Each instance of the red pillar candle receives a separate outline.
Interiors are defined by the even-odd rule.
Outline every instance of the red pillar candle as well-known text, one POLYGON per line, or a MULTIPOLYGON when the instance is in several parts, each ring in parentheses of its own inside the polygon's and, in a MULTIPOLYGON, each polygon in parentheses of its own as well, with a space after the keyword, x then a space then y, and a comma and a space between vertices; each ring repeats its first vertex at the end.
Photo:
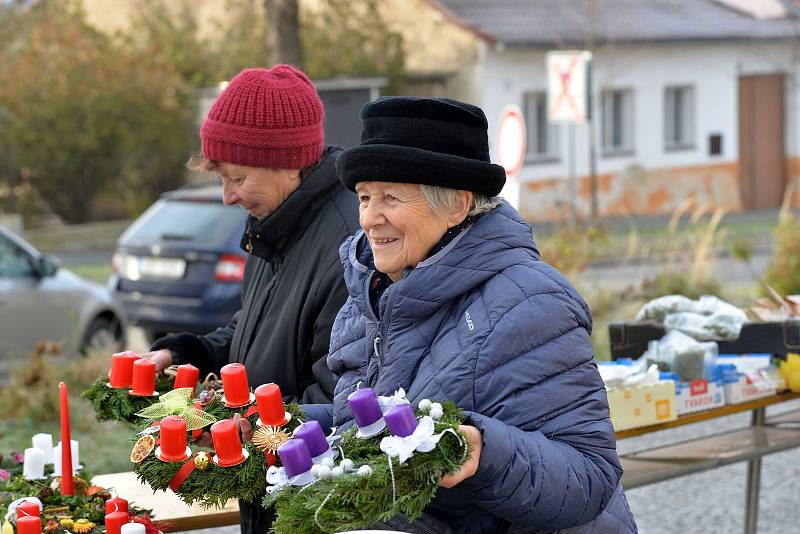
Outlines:
POLYGON ((109 379, 109 385, 113 388, 127 388, 131 386, 133 373, 133 364, 140 357, 131 351, 117 353, 112 355, 112 360, 111 371, 109 379))
POLYGON ((164 461, 172 462, 185 460, 187 457, 187 437, 186 422, 182 417, 173 415, 163 418, 160 423, 160 446, 157 452, 159 458, 164 461))
POLYGON ((260 420, 262 425, 281 426, 286 423, 285 409, 282 398, 279 386, 273 383, 260 385, 255 391, 255 396, 260 420))
POLYGON ((110 514, 119 511, 128 513, 128 501, 117 496, 113 498, 106 500, 105 505, 106 514, 110 514))
POLYGON ((150 396, 154 395, 155 391, 156 365, 152 360, 146 359, 137 359, 133 364, 132 395, 150 396))
POLYGON ((60 408, 61 430, 62 445, 61 450, 62 482, 62 495, 67 496, 74 496, 74 485, 71 446, 69 410, 68 405, 68 394, 66 385, 62 382, 59 383, 60 397, 60 408))
POLYGON ((174 389, 183 388, 192 388, 193 392, 199 382, 199 369, 191 364, 178 365, 178 369, 174 384, 174 389))
POLYGON ((239 363, 233 363, 223 366, 220 372, 223 385, 225 401, 229 407, 237 407, 247 405, 250 401, 250 391, 245 366, 239 363))
POLYGON ((27 517, 22 517, 17 520, 17 534, 41 534, 42 530, 41 519, 37 516, 25 516, 27 517))
POLYGON ((127 512, 118 511, 105 515, 104 524, 105 525, 107 534, 120 534, 122 526, 123 525, 129 522, 129 517, 127 512))
POLYGON ((211 426, 211 434, 214 447, 216 453, 215 462, 222 467, 227 467, 239 464, 244 460, 243 451, 237 425, 233 420, 229 419, 218 421, 211 426))
POLYGON ((31 501, 24 501, 16 507, 16 517, 19 518, 23 517, 30 516, 40 517, 41 512, 39 506, 35 503, 31 501))

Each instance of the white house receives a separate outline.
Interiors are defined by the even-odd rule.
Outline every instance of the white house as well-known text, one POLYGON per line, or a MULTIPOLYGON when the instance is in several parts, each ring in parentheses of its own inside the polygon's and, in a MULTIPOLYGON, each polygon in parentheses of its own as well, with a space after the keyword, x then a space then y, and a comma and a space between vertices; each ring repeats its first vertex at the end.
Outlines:
POLYGON ((527 127, 527 156, 519 175, 521 212, 531 221, 568 218, 573 202, 582 218, 591 213, 589 126, 575 126, 574 166, 578 178, 577 197, 572 197, 570 185, 570 145, 567 125, 547 123, 546 54, 549 50, 591 49, 593 53, 591 102, 596 152, 596 195, 600 215, 653 214, 669 213, 690 196, 700 205, 722 206, 733 211, 779 207, 788 183, 797 183, 793 203, 800 206, 800 84, 800 7, 790 0, 432 0, 428 1, 476 36, 477 60, 470 83, 442 88, 442 94, 474 100, 486 111, 494 156, 497 122, 505 105, 516 104, 525 112, 527 127))

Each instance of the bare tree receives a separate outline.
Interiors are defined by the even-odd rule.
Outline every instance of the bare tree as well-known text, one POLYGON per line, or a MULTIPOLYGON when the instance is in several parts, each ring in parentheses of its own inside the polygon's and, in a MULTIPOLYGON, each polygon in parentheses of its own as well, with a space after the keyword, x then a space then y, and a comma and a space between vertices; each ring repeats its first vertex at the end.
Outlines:
POLYGON ((299 0, 263 0, 267 29, 267 49, 271 64, 283 63, 290 64, 303 69, 303 55, 299 35, 299 0))

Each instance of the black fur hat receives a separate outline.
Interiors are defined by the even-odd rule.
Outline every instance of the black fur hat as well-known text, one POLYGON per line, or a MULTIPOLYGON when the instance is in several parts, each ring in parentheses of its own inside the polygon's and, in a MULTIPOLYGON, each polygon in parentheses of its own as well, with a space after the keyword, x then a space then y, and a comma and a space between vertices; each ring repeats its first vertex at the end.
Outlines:
POLYGON ((337 160, 336 167, 339 178, 349 189, 354 190, 359 181, 376 181, 424 184, 471 191, 495 197, 502 190, 506 177, 504 168, 490 162, 486 118, 482 110, 475 106, 446 98, 382 97, 366 104, 360 114, 363 125, 360 145, 345 150, 337 160))

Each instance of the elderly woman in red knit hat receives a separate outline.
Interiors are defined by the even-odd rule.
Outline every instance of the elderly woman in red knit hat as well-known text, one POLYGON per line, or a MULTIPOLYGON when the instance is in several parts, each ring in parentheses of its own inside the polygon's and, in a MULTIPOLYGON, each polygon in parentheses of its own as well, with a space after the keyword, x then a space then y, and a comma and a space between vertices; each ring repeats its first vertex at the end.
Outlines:
MULTIPOLYGON (((307 75, 285 64, 269 69, 246 69, 236 76, 214 102, 201 128, 202 158, 194 166, 217 173, 223 182, 225 204, 244 207, 250 215, 240 246, 248 253, 242 292, 242 308, 228 325, 207 335, 182 333, 158 340, 144 356, 155 361, 159 370, 173 364, 192 363, 200 369, 202 376, 232 362, 244 363, 250 384, 277 383, 286 397, 306 403, 330 403, 336 380, 325 363, 332 324, 347 295, 338 254, 338 244, 358 229, 357 198, 338 181, 334 164, 342 149, 324 146, 322 102, 307 75)), ((266 532, 271 522, 271 512, 261 509, 259 501, 251 504, 240 501, 242 532, 266 532)))

